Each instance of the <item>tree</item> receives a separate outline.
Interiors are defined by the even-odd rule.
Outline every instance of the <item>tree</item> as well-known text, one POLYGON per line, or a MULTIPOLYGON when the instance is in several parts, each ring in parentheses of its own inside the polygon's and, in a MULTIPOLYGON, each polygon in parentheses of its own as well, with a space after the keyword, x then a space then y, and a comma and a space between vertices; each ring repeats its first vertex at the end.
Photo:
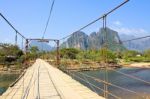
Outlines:
POLYGON ((30 52, 33 53, 38 53, 39 50, 37 46, 33 46, 30 48, 30 52))
POLYGON ((60 50, 60 55, 62 58, 75 59, 76 59, 77 55, 80 51, 78 49, 72 48, 64 48, 60 50))
POLYGON ((19 60, 22 55, 23 57, 23 54, 22 50, 20 50, 18 46, 10 44, 5 44, 1 43, 0 46, 0 62, 4 64, 6 63, 9 64, 12 62, 14 63, 17 62, 18 58, 19 60))
POLYGON ((28 50, 31 52, 27 53, 27 57, 30 59, 36 59, 38 57, 39 51, 38 47, 37 46, 33 46, 28 50))
POLYGON ((150 58, 150 49, 144 51, 144 56, 148 58, 150 58))
POLYGON ((132 57, 135 57, 140 53, 134 50, 128 50, 123 52, 123 57, 124 59, 128 59, 132 57))
POLYGON ((80 51, 77 56, 77 59, 81 60, 88 59, 94 61, 98 61, 100 56, 99 51, 95 50, 87 50, 85 51, 80 51))
POLYGON ((0 44, 1 48, 0 51, 0 55, 1 55, 5 56, 3 55, 8 56, 19 56, 23 55, 23 53, 19 48, 18 46, 9 44, 0 44))
POLYGON ((108 63, 116 63, 116 58, 115 54, 111 51, 105 48, 101 48, 103 49, 100 49, 100 58, 101 62, 108 63))
POLYGON ((144 60, 146 62, 150 62, 150 49, 146 50, 145 50, 143 54, 144 60))

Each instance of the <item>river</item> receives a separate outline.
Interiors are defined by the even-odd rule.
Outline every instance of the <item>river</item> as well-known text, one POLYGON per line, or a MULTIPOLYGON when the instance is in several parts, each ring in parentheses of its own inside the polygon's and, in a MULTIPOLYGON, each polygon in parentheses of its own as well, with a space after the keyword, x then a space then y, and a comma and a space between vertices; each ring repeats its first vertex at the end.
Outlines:
POLYGON ((19 76, 19 74, 1 74, 0 72, 0 95, 7 90, 8 86, 16 80, 19 76))
MULTIPOLYGON (((108 73, 108 81, 113 84, 123 88, 128 89, 128 91, 127 91, 123 89, 117 88, 113 86, 108 86, 108 91, 114 95, 122 99, 150 99, 150 73, 150 69, 138 68, 119 68, 121 69, 117 69, 115 70, 117 71, 111 70, 109 70, 108 73), (137 77, 146 81, 149 82, 149 84, 148 84, 144 82, 127 77, 117 72, 116 71, 122 72, 129 75, 137 77), (133 92, 129 92, 129 90, 131 91, 133 92)), ((96 81, 92 78, 86 77, 85 74, 91 76, 95 77, 99 81, 100 79, 104 80, 104 75, 105 71, 104 70, 101 70, 97 71, 90 71, 78 72, 74 72, 75 75, 72 77, 77 80, 83 84, 88 87, 92 90, 103 96, 103 91, 102 91, 97 88, 90 85, 89 83, 93 84, 98 87, 102 89, 104 88, 104 85, 101 83, 96 81), (84 82, 86 81, 87 83, 84 82), (80 76, 81 78, 79 78, 80 76), (80 79, 82 78, 82 80, 80 79)), ((108 95, 109 99, 118 99, 110 95, 108 95)))

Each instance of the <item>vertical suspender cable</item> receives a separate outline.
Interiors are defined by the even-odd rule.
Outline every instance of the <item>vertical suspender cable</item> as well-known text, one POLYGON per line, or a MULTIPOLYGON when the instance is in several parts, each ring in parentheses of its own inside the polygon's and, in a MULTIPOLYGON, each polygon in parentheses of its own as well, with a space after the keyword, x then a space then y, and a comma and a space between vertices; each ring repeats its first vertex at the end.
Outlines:
MULTIPOLYGON (((104 15, 103 18, 103 24, 104 38, 104 47, 105 49, 103 50, 107 50, 107 46, 108 40, 107 42, 108 37, 107 39, 107 33, 106 20, 107 15, 104 15)), ((107 65, 108 59, 107 60, 108 56, 106 51, 106 54, 104 51, 103 54, 105 59, 104 60, 105 64, 104 62, 105 66, 104 78, 105 82, 108 82, 108 63, 107 65)), ((108 93, 107 95, 108 90, 108 86, 107 83, 104 83, 104 97, 107 99, 108 99, 108 93)))
POLYGON ((23 36, 22 39, 22 52, 24 50, 23 45, 24 41, 23 43, 23 36))
POLYGON ((15 41, 15 45, 17 45, 17 32, 16 30, 15 41))

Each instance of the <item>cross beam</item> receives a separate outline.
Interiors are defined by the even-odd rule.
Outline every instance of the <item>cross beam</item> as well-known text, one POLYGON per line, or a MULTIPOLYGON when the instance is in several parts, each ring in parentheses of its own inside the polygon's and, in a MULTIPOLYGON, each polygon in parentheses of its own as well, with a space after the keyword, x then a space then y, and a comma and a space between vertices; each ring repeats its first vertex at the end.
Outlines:
POLYGON ((56 51, 57 55, 56 53, 57 65, 61 64, 60 63, 60 59, 59 46, 59 40, 55 39, 48 39, 34 38, 28 38, 30 39, 26 39, 25 49, 26 53, 27 53, 29 46, 29 42, 32 41, 44 42, 49 43, 49 41, 54 41, 55 42, 57 46, 56 51))

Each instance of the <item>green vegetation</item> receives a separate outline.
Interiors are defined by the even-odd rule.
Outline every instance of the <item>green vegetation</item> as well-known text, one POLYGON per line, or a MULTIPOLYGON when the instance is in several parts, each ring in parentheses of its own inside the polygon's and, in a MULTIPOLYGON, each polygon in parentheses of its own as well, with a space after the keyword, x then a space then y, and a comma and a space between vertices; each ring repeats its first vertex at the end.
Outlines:
POLYGON ((147 50, 142 53, 132 50, 128 50, 123 52, 122 55, 122 59, 123 59, 127 62, 150 62, 150 49, 148 50, 147 50))
POLYGON ((71 48, 67 48, 65 49, 61 49, 60 52, 60 57, 70 59, 76 59, 77 57, 77 55, 80 51, 77 49, 71 48))
POLYGON ((81 50, 73 48, 64 48, 60 50, 60 55, 62 59, 72 59, 77 60, 81 62, 86 61, 90 61, 104 63, 104 62, 107 63, 116 63, 120 61, 118 60, 124 60, 126 62, 150 62, 150 49, 143 52, 140 52, 132 50, 126 50, 121 52, 113 51, 109 50, 105 48, 103 48, 99 50, 81 50))
MULTIPOLYGON (((74 64, 91 63, 111 63, 116 64, 121 61, 126 62, 150 62, 150 49, 143 52, 140 52, 132 50, 126 50, 122 52, 114 51, 108 50, 110 49, 103 48, 99 50, 81 50, 73 48, 62 48, 64 49, 60 49, 60 57, 62 61, 60 62, 65 64, 66 62, 70 65, 74 64)), ((56 51, 44 52, 40 52, 38 48, 34 46, 30 48, 26 55, 24 54, 22 50, 20 50, 18 46, 13 45, 9 44, 1 44, 0 47, 0 62, 1 66, 9 68, 11 65, 15 65, 17 69, 18 68, 22 68, 22 64, 28 65, 28 63, 30 60, 34 60, 33 61, 39 57, 42 58, 49 60, 54 63, 56 62, 56 51)))
POLYGON ((100 50, 100 61, 107 63, 116 63, 117 62, 115 53, 114 53, 111 51, 105 48, 104 48, 100 50))
POLYGON ((37 46, 32 46, 29 50, 28 54, 27 52, 27 57, 25 57, 29 60, 35 60, 40 54, 39 50, 37 46))
POLYGON ((144 57, 150 58, 150 49, 145 51, 144 52, 144 57))
POLYGON ((29 62, 29 60, 35 60, 38 56, 39 54, 40 56, 39 49, 36 47, 32 47, 30 48, 28 53, 27 54, 26 56, 23 52, 18 46, 10 44, 2 44, 1 42, 0 47, 0 66, 4 68, 6 67, 8 68, 13 67, 15 69, 20 69, 24 66, 22 65, 26 65, 27 66, 29 62))
POLYGON ((7 66, 7 68, 11 67, 9 66, 12 65, 16 64, 16 68, 19 68, 20 66, 19 62, 20 63, 22 63, 24 61, 23 57, 23 53, 19 48, 18 46, 9 44, 0 44, 0 63, 3 67, 7 66))
POLYGON ((19 48, 18 46, 7 44, 1 44, 0 49, 0 61, 1 63, 5 62, 9 62, 10 63, 14 61, 18 61, 16 60, 19 59, 23 54, 23 53, 19 48))
POLYGON ((106 49, 94 50, 86 50, 86 51, 73 48, 64 48, 60 50, 60 57, 63 59, 72 59, 80 61, 80 62, 87 61, 103 62, 112 63, 116 63, 116 55, 111 51, 106 49))

